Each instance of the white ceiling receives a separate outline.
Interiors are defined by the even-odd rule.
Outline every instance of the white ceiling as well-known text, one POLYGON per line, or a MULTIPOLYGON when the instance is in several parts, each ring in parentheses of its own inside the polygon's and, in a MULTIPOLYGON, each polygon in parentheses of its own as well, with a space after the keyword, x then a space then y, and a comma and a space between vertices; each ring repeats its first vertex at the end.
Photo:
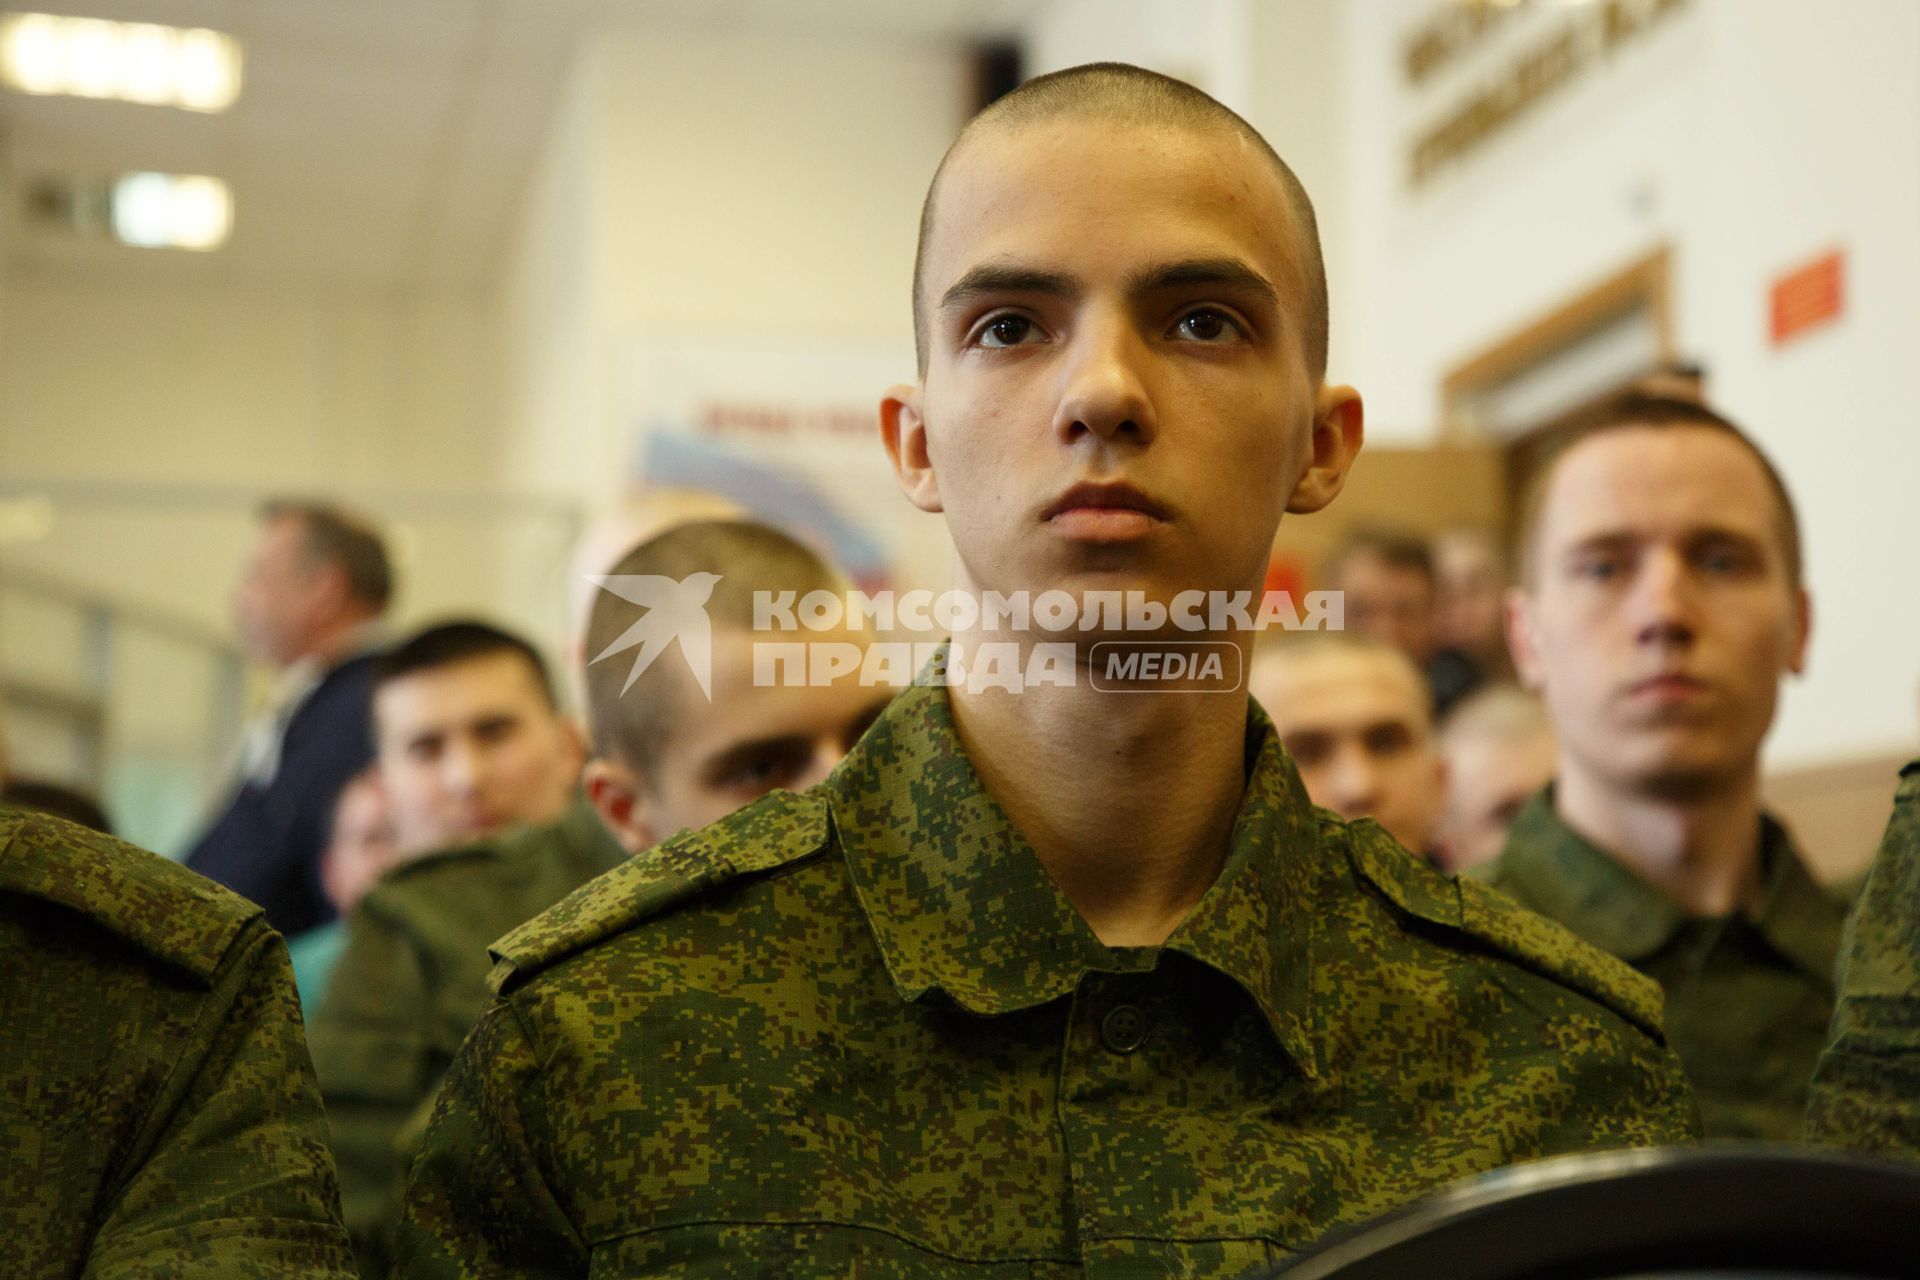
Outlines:
POLYGON ((8 270, 117 281, 191 279, 262 285, 315 282, 380 289, 466 293, 485 289, 504 250, 576 42, 603 23, 658 22, 870 38, 962 40, 1009 33, 1038 5, 1018 0, 14 0, 1 8, 212 27, 239 36, 246 52, 241 99, 223 115, 204 115, 167 108, 0 92, 8 270), (235 226, 228 245, 212 254, 133 250, 87 240, 22 218, 23 193, 38 180, 64 176, 102 178, 137 169, 213 174, 234 186, 235 226))

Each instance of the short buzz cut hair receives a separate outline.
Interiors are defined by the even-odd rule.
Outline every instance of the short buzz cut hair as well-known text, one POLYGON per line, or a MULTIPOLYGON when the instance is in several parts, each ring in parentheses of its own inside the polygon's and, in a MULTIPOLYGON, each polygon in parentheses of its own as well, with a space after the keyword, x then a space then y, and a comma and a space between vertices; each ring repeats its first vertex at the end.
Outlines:
POLYGON ((1538 564, 1536 549, 1546 498, 1559 465, 1569 453, 1590 439, 1624 430, 1706 430, 1733 441, 1757 461, 1775 501, 1777 533, 1791 585, 1803 584, 1803 550, 1797 510, 1781 475, 1761 447, 1735 423, 1697 400, 1630 390, 1606 400, 1565 424, 1550 437, 1521 492, 1514 529, 1514 561, 1519 570, 1517 581, 1529 587, 1536 579, 1538 564))
POLYGON ((472 619, 458 619, 429 626, 380 654, 375 663, 373 692, 421 672, 446 668, 477 659, 506 654, 524 661, 549 709, 558 710, 558 702, 548 666, 535 647, 525 639, 486 622, 472 619))
MULTIPOLYGON (((657 576, 682 581, 696 572, 720 575, 704 608, 715 634, 753 630, 755 593, 804 595, 817 590, 840 593, 848 582, 822 556, 780 530, 749 520, 689 520, 634 545, 606 572, 607 576, 657 576)), ((617 653, 598 660, 636 622, 636 606, 604 589, 595 594, 587 622, 585 650, 586 714, 595 755, 620 763, 648 780, 654 776, 682 712, 681 701, 692 683, 679 656, 663 655, 628 684, 629 666, 617 653)))
POLYGON ((1425 733, 1431 734, 1435 727, 1434 709, 1426 677, 1415 662, 1399 647, 1360 632, 1341 629, 1319 631, 1262 631, 1257 634, 1250 661, 1265 667, 1306 665, 1323 658, 1344 656, 1373 659, 1401 674, 1414 694, 1415 720, 1425 733))
POLYGON ((305 499, 272 498, 260 506, 260 519, 265 522, 288 518, 300 521, 304 535, 304 552, 309 563, 336 566, 343 572, 350 594, 377 614, 386 610, 393 592, 393 572, 385 544, 370 522, 329 504, 305 499))
POLYGON ((1297 226, 1299 265, 1306 285, 1304 351, 1308 371, 1316 385, 1324 380, 1328 353, 1329 305, 1325 268, 1314 209, 1303 184, 1265 138, 1241 116, 1203 91, 1182 80, 1124 63, 1102 62, 1074 67, 1036 77, 1001 97, 973 117, 943 157, 928 188, 921 214, 913 278, 913 312, 918 368, 924 378, 931 349, 924 303, 924 270, 934 230, 936 207, 942 180, 953 159, 976 133, 992 127, 1016 128, 1066 118, 1135 126, 1183 128, 1194 131, 1224 130, 1250 143, 1273 164, 1297 226))

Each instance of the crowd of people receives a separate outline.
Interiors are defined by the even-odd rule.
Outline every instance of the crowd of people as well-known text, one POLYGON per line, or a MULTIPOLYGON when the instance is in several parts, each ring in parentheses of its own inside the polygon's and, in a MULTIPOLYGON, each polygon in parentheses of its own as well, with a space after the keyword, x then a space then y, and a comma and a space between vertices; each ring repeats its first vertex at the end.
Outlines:
MULTIPOLYGON (((860 662, 815 682, 769 682, 755 656, 755 597, 846 591, 842 572, 792 535, 743 515, 694 515, 598 538, 588 572, 607 583, 703 579, 710 664, 634 655, 645 606, 596 590, 560 668, 584 699, 578 725, 544 656, 510 628, 472 618, 391 634, 392 572, 378 532, 352 513, 318 502, 268 505, 234 602, 245 648, 277 677, 246 738, 227 803, 179 866, 52 816, 19 792, 0 821, 0 944, 26 996, 0 1067, 0 1181, 23 1274, 475 1276, 1241 1274, 1454 1180, 1549 1154, 1727 1138, 1812 1142, 1920 1158, 1920 769, 1913 769, 1852 922, 1759 799, 1759 755, 1784 677, 1803 666, 1812 621, 1790 489, 1752 438, 1696 396, 1643 387, 1568 427, 1521 494, 1510 557, 1488 532, 1358 532, 1325 567, 1345 629, 1234 637, 1248 663, 1242 696, 868 682, 860 662)), ((1190 87, 1131 67, 1095 66, 1035 79, 974 119, 928 192, 914 296, 921 376, 885 394, 879 432, 909 501, 947 519, 963 589, 1175 592, 1261 582, 1280 515, 1334 502, 1364 437, 1359 395, 1325 379, 1327 297, 1310 202, 1289 169, 1240 118, 1190 87)), ((807 639, 863 652, 873 633, 851 625, 807 639)), ((981 621, 952 629, 953 652, 1003 637, 981 621)))

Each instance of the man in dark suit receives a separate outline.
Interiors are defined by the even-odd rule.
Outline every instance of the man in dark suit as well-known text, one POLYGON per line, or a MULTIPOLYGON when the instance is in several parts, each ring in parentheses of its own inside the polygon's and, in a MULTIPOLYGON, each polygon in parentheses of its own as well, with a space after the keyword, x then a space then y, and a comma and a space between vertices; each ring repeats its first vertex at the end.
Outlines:
POLYGON ((274 501, 263 509, 260 536, 233 599, 244 650, 280 673, 272 699, 249 728, 232 799, 188 853, 187 865, 262 905, 272 926, 289 936, 330 920, 336 912, 320 888, 319 867, 335 798, 372 757, 368 704, 373 674, 372 629, 386 607, 393 587, 389 560, 378 535, 354 517, 321 505, 274 501))

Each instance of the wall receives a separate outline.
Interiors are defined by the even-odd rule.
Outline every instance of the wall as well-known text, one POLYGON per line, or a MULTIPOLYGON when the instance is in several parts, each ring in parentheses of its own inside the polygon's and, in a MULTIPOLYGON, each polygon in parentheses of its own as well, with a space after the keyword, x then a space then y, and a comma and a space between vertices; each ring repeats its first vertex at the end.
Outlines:
MULTIPOLYGON (((913 378, 910 288, 920 197, 964 116, 969 80, 966 52, 957 43, 843 36, 830 38, 659 21, 613 27, 589 39, 578 54, 509 263, 499 321, 510 418, 503 458, 513 483, 580 497, 592 513, 606 513, 633 481, 641 424, 628 419, 636 399, 635 352, 645 343, 768 341, 891 351, 899 381, 913 378)), ((556 577, 542 615, 560 623, 565 593, 556 577)), ((744 362, 738 373, 743 393, 755 385, 757 369, 744 362)), ((906 504, 888 491, 873 501, 906 504)))
MULTIPOLYGON (((1448 369, 1662 242, 1674 246, 1674 313, 1679 351, 1707 365, 1714 399, 1755 433, 1779 463, 1802 508, 1817 615, 1811 672, 1792 686, 1769 748, 1771 765, 1794 765, 1912 745, 1920 654, 1920 581, 1900 563, 1920 538, 1920 511, 1911 498, 1920 445, 1910 420, 1920 392, 1920 240, 1920 126, 1920 8, 1906 0, 1854 0, 1840 9, 1775 0, 1694 0, 1418 194, 1405 185, 1405 146, 1420 106, 1399 84, 1399 40, 1415 19, 1439 8, 1428 0, 1363 0, 1342 8, 1351 306, 1366 322, 1347 330, 1352 378, 1368 395, 1373 440, 1429 441, 1439 421, 1439 386, 1448 369), (1838 324, 1778 350, 1768 340, 1767 285, 1779 274, 1835 245, 1848 251, 1847 312, 1838 324)), ((1569 11, 1548 5, 1515 19, 1513 37, 1569 11)), ((1484 62, 1454 84, 1486 74, 1484 62)))
MULTIPOLYGON (((0 333, 0 472, 11 488, 38 488, 56 499, 53 537, 7 548, 8 561, 214 626, 225 624, 225 594, 239 561, 253 502, 266 493, 393 495, 415 490, 462 491, 491 483, 496 466, 484 314, 477 302, 408 301, 314 288, 271 293, 176 286, 166 291, 100 287, 27 274, 11 281, 12 304, 0 333)), ((476 573, 463 591, 425 590, 423 605, 490 591, 476 573)))
MULTIPOLYGON (((270 291, 208 284, 106 284, 49 270, 15 269, 0 330, 0 496, 15 515, 0 532, 20 533, 21 498, 52 512, 37 538, 0 537, 0 670, 39 689, 88 697, 105 682, 105 797, 126 834, 157 849, 176 850, 225 759, 234 725, 221 711, 221 645, 230 634, 226 601, 252 538, 255 505, 269 493, 338 496, 393 524, 400 583, 395 625, 451 610, 512 615, 515 584, 502 578, 503 546, 531 539, 564 546, 573 526, 563 513, 473 495, 496 484, 496 406, 484 308, 470 299, 407 300, 315 285, 270 291), (166 639, 150 627, 119 625, 106 645, 95 648, 72 592, 183 622, 203 640, 166 639), (55 585, 55 595, 23 584, 23 574, 55 585)), ((16 714, 20 764, 85 783, 59 722, 16 714)))

